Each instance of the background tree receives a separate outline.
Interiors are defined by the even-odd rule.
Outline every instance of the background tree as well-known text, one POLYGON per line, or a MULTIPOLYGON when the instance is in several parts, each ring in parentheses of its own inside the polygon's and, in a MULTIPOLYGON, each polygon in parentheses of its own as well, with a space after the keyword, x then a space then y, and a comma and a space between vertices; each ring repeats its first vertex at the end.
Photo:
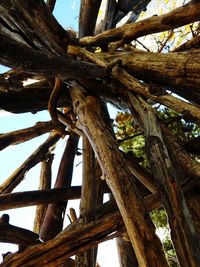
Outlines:
POLYGON ((2 266, 96 266, 97 244, 103 241, 117 237, 121 266, 190 266, 195 267, 199 265, 200 254, 199 223, 199 179, 200 175, 199 152, 200 95, 199 86, 199 32, 200 4, 197 0, 186 3, 164 1, 160 9, 162 14, 157 14, 156 1, 107 1, 102 9, 101 1, 82 0, 80 5, 79 28, 78 35, 70 30, 64 30, 52 14, 56 1, 46 1, 7 0, 0 3, 0 63, 13 68, 1 75, 0 104, 1 109, 15 113, 32 112, 48 109, 51 116, 51 121, 37 124, 33 127, 0 135, 1 151, 10 145, 22 143, 42 134, 49 132, 49 137, 29 158, 6 179, 0 187, 1 210, 40 204, 35 215, 35 233, 9 224, 9 218, 6 214, 2 216, 0 225, 1 237, 0 241, 19 244, 19 252, 5 256, 2 266), (42 163, 40 190, 23 193, 12 193, 13 189, 22 182, 27 172, 41 161, 42 163), (60 164, 54 188, 49 189, 51 177, 52 151, 58 140, 67 135, 68 139, 60 164), (71 186, 75 155, 80 154, 78 147, 79 135, 83 138, 83 168, 82 187, 71 186), (68 199, 81 198, 81 207, 80 218, 72 209, 70 216, 71 224, 63 230, 63 222, 68 199), (168 221, 172 243, 168 237, 164 242, 165 254, 161 242, 155 232, 155 227, 166 227, 168 221), (107 102, 121 110, 114 123, 110 118, 107 108, 107 102), (28 78, 38 79, 35 83, 26 86, 22 83, 28 78), (110 200, 103 204, 103 195, 106 191, 110 193, 110 200), (153 16, 145 18, 150 4, 153 11, 153 16), (70 259, 71 255, 76 255, 75 260, 70 259))

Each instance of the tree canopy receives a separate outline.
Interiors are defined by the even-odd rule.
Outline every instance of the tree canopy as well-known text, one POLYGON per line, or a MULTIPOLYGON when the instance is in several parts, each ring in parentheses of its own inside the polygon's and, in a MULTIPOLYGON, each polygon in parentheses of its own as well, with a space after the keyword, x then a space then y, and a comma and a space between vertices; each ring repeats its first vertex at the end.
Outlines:
POLYGON ((0 242, 19 244, 19 252, 6 254, 0 266, 57 266, 96 267, 97 244, 115 237, 118 247, 119 259, 121 267, 139 266, 143 267, 160 266, 198 267, 200 260, 200 209, 199 205, 200 151, 200 64, 200 34, 200 1, 189 1, 112 0, 102 1, 80 0, 80 7, 78 32, 63 28, 53 16, 53 10, 59 0, 1 0, 0 5, 0 63, 12 69, 0 75, 0 109, 17 114, 29 112, 33 114, 43 110, 48 110, 51 117, 51 121, 39 122, 34 126, 27 128, 0 134, 0 148, 4 154, 4 149, 12 145, 19 145, 38 136, 49 133, 48 139, 35 150, 0 186, 0 210, 14 209, 26 206, 37 205, 33 231, 11 225, 7 213, 0 218, 0 242), (27 172, 41 162, 41 169, 39 190, 35 191, 12 193, 23 180, 27 172), (58 141, 67 135, 67 141, 59 167, 55 184, 51 187, 51 170, 55 155, 53 151, 58 141), (75 157, 81 154, 83 162, 82 182, 81 186, 72 186, 72 181, 75 157), (80 216, 71 208, 69 216, 71 223, 63 230, 63 222, 67 205, 69 199, 80 199, 80 216), (156 234, 156 226, 169 228, 167 239, 162 243, 156 234), (114 122, 110 117, 107 106, 108 102, 119 111, 114 122), (104 193, 109 193, 110 200, 104 203, 103 199, 104 193), (34 79, 33 83, 26 85, 26 79, 34 79), (83 145, 81 149, 77 146, 81 137, 83 145), (76 255, 74 260, 70 257, 76 255))

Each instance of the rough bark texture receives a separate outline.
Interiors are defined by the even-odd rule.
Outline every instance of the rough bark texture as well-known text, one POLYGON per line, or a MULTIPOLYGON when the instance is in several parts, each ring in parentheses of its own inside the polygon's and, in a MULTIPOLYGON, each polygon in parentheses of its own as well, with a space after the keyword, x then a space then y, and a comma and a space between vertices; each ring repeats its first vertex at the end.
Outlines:
POLYGON ((199 9, 200 3, 197 1, 191 1, 186 5, 176 9, 166 14, 159 16, 153 16, 145 20, 130 24, 121 26, 121 27, 103 32, 103 33, 93 37, 85 37, 80 40, 81 45, 100 46, 115 41, 122 40, 122 43, 129 43, 133 40, 139 37, 152 33, 160 32, 170 30, 199 20, 200 16, 199 9))
POLYGON ((148 262, 152 262, 156 266, 168 266, 167 262, 163 253, 161 244, 154 232, 154 228, 150 218, 144 208, 141 197, 139 195, 135 186, 133 178, 129 171, 123 168, 123 159, 118 151, 117 144, 113 137, 111 130, 102 119, 101 115, 102 113, 101 106, 94 97, 88 96, 86 99, 80 88, 75 83, 76 87, 72 91, 72 97, 74 101, 74 106, 83 130, 88 137, 93 148, 96 153, 103 172, 104 178, 109 186, 115 198, 121 213, 137 257, 139 264, 143 266, 148 266, 148 262), (156 256, 157 252, 161 255, 159 261, 156 256), (157 251, 151 246, 152 242, 156 247, 157 251), (148 243, 148 253, 146 246, 148 243))
POLYGON ((167 211, 169 222, 171 229, 171 234, 181 266, 197 266, 200 258, 200 247, 199 238, 194 225, 192 222, 191 216, 182 191, 180 187, 179 179, 177 177, 178 173, 174 169, 167 150, 163 141, 161 131, 158 122, 152 109, 142 98, 130 96, 133 109, 138 111, 139 119, 143 122, 146 138, 146 149, 150 164, 153 171, 159 193, 162 201, 167 211), (185 256, 190 254, 190 257, 185 256))
MULTIPOLYGON (((41 163, 40 182, 39 186, 39 190, 47 190, 51 188, 51 177, 52 179, 51 171, 52 163, 54 155, 52 154, 47 154, 45 160, 41 163)), ((34 232, 39 233, 40 231, 41 225, 42 225, 46 210, 47 210, 48 205, 39 205, 38 207, 37 205, 36 211, 34 223, 34 227, 33 228, 34 232)))
MULTIPOLYGON (((42 240, 46 241, 51 239, 54 237, 62 230, 63 226, 64 215, 65 213, 67 202, 56 202, 58 203, 49 204, 46 211, 42 225, 40 231, 40 236, 42 240)), ((71 185, 74 158, 76 154, 79 137, 75 134, 71 133, 67 142, 65 150, 62 157, 61 162, 58 173, 54 188, 66 188, 66 191, 71 185)))
POLYGON ((135 267, 139 266, 134 251, 130 242, 125 240, 122 238, 118 238, 116 239, 118 252, 119 257, 120 267, 135 267))
MULTIPOLYGON (((200 251, 199 232, 200 226, 199 185, 200 169, 199 164, 200 86, 199 24, 195 23, 186 28, 175 29, 200 19, 200 1, 192 1, 165 14, 137 21, 139 15, 151 1, 147 0, 108 0, 103 20, 96 26, 100 14, 99 8, 102 1, 82 0, 80 7, 78 35, 70 30, 65 30, 52 15, 55 5, 59 3, 55 0, 1 0, 0 5, 0 63, 13 68, 0 76, 0 116, 4 110, 16 113, 30 112, 34 114, 41 110, 49 110, 52 121, 38 123, 32 127, 5 133, 2 125, 0 137, 0 149, 2 154, 8 146, 20 144, 45 133, 50 133, 50 137, 17 169, 0 185, 0 210, 12 209, 38 204, 34 232, 9 224, 9 216, 4 213, 0 219, 0 242, 7 242, 19 245, 19 252, 12 254, 6 254, 0 266, 39 266, 95 267, 98 243, 117 237, 121 266, 159 267, 168 266, 161 243, 155 234, 155 228, 150 219, 149 212, 164 205, 168 217, 173 243, 182 267, 199 267, 200 251), (128 133, 133 127, 145 140, 146 151, 137 158, 137 145, 130 151, 136 155, 132 156, 121 151, 121 142, 117 141, 115 136, 116 128, 109 116, 106 105, 108 102, 124 111, 132 112, 131 122, 119 129, 132 144, 137 136, 128 133), (41 182, 40 190, 25 192, 11 193, 16 186, 23 181, 26 172, 42 161, 41 182), (58 169, 57 178, 54 189, 49 189, 51 164, 56 162, 50 154, 60 139, 69 134, 68 141, 58 169), (138 42, 144 50, 146 45, 136 38, 168 30, 166 39, 160 40, 158 52, 152 54, 147 47, 145 52, 137 49, 138 42), (65 211, 69 199, 81 199, 81 216, 77 218, 76 211, 72 208, 70 224, 62 231, 65 211), (75 156, 82 154, 83 163, 82 185, 74 187, 71 183, 75 156), (112 193, 111 200, 102 205, 104 192, 112 193), (183 44, 172 48, 174 35, 178 36, 183 44), (83 150, 77 148, 79 135, 83 141, 83 150), (122 26, 117 25, 128 13, 128 18, 122 26), (24 85, 29 78, 37 80, 32 84, 24 85), (78 255, 75 261, 68 257, 78 255), (39 241, 38 231, 44 242, 39 241), (176 133, 175 137, 169 129, 176 133), (166 111, 162 107, 169 107, 166 111)), ((4 118, 7 124, 10 118, 4 118)))

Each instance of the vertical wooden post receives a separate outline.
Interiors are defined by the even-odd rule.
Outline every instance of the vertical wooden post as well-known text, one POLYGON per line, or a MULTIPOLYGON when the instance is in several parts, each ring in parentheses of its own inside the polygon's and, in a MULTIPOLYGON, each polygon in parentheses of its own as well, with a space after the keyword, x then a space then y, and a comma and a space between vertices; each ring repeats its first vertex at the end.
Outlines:
POLYGON ((146 137, 146 148, 147 154, 157 185, 160 197, 167 212, 171 231, 171 235, 181 267, 195 267, 199 265, 200 261, 200 240, 198 234, 196 233, 194 224, 186 202, 185 198, 181 189, 174 169, 164 142, 159 124, 152 107, 145 102, 142 97, 138 96, 136 97, 131 94, 129 94, 132 106, 132 110, 134 110, 134 114, 144 129, 146 137))
MULTIPOLYGON (((51 187, 51 171, 52 163, 54 156, 53 154, 49 153, 47 153, 45 160, 44 159, 41 163, 40 182, 39 189, 41 190, 50 189, 51 187)), ((48 206, 49 205, 38 205, 36 209, 36 213, 34 223, 33 231, 37 233, 41 232, 40 231, 40 228, 42 224, 46 210, 48 206)))
POLYGON ((102 115, 103 111, 100 102, 95 98, 91 96, 85 96, 83 93, 83 88, 75 82, 72 82, 71 95, 73 102, 74 108, 83 131, 87 136, 97 156, 105 179, 112 192, 121 213, 123 219, 132 244, 134 248, 140 267, 161 266, 168 266, 160 240, 155 233, 155 229, 147 211, 146 210, 142 199, 134 182, 134 178, 126 167, 124 160, 118 148, 117 141, 113 138, 112 130, 107 123, 106 124, 102 115))

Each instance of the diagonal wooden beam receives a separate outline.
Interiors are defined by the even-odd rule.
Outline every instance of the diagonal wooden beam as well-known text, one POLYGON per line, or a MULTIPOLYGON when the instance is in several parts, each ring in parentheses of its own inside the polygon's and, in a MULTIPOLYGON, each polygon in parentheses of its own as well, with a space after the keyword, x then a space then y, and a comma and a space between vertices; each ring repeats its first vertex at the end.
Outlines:
POLYGON ((180 27, 185 25, 200 20, 200 1, 192 1, 187 4, 181 7, 177 8, 170 12, 163 15, 157 16, 153 16, 149 18, 137 22, 122 26, 118 28, 109 30, 97 35, 93 37, 85 37, 80 40, 80 44, 84 46, 99 46, 107 44, 111 42, 117 41, 121 41, 121 44, 129 43, 133 40, 139 37, 154 33, 165 31, 180 27))

